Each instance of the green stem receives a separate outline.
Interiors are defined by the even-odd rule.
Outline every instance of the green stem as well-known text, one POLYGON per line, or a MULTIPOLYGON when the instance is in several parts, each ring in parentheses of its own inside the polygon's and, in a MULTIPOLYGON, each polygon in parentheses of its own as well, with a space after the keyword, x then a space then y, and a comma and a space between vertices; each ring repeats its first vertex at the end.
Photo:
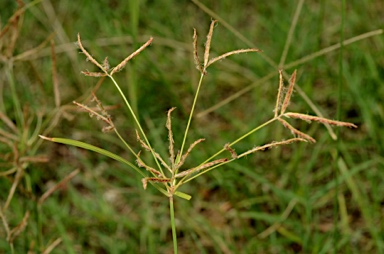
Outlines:
MULTIPOLYGON (((232 159, 226 162, 218 164, 213 167, 198 173, 190 177, 190 174, 187 175, 180 180, 174 188, 175 190, 183 184, 188 182, 209 171, 224 164, 226 164, 234 160, 232 159)), ((276 117, 275 117, 264 123, 246 133, 245 134, 229 144, 229 146, 231 146, 239 142, 250 135, 257 131, 273 122, 277 119, 281 117, 281 115, 276 117)), ((217 156, 226 150, 227 149, 223 148, 222 149, 213 155, 202 163, 199 165, 202 165, 210 161, 217 156)))
POLYGON ((14 254, 15 254, 13 242, 10 243, 11 253, 14 254))
MULTIPOLYGON (((136 74, 137 67, 136 66, 136 62, 134 61, 127 66, 129 71, 129 77, 128 75, 129 84, 128 88, 130 101, 132 105, 133 110, 137 115, 138 113, 138 104, 137 100, 138 96, 137 88, 138 84, 136 74)), ((130 0, 129 3, 130 22, 131 26, 131 31, 130 31, 132 36, 133 42, 132 44, 133 48, 137 48, 138 27, 139 15, 140 14, 139 7, 140 1, 138 0, 130 0)))
POLYGON ((118 137, 121 141, 133 155, 137 158, 138 158, 138 156, 128 143, 126 142, 117 130, 115 127, 115 132, 118 137))
POLYGON ((132 116, 135 122, 139 129, 139 130, 143 137, 146 143, 150 149, 153 157, 161 173, 164 175, 164 173, 160 164, 157 159, 144 131, 143 130, 140 123, 137 118, 136 115, 127 99, 119 86, 116 81, 111 75, 107 74, 108 76, 112 81, 119 92, 124 101, 132 116))
POLYGON ((174 254, 177 254, 178 250, 177 249, 177 240, 176 229, 175 220, 174 211, 173 196, 171 196, 169 197, 170 203, 170 215, 171 219, 172 235, 173 240, 174 254))
MULTIPOLYGON (((245 138, 249 136, 255 132, 268 125, 274 121, 281 116, 277 116, 279 117, 275 117, 264 123, 253 129, 229 144, 229 146, 232 146, 239 142, 245 138)), ((223 148, 222 149, 205 161, 201 164, 204 164, 211 160, 226 150, 227 149, 223 148)))
POLYGON ((109 77, 113 82, 115 86, 118 90, 124 101, 131 114, 134 119, 134 120, 138 127, 145 140, 148 144, 149 145, 148 139, 147 138, 142 128, 140 123, 139 123, 138 119, 131 106, 121 89, 119 85, 118 85, 116 81, 113 77, 109 75, 109 77))
POLYGON ((178 163, 183 153, 184 145, 185 147, 186 140, 191 122, 192 120, 193 115, 197 100, 201 86, 204 75, 205 74, 201 74, 198 86, 194 99, 191 111, 189 117, 189 118, 186 129, 185 131, 183 140, 179 155, 179 156, 176 160, 176 164, 178 163))
MULTIPOLYGON (((226 161, 219 164, 217 164, 211 167, 204 170, 205 171, 200 171, 200 172, 187 179, 181 183, 182 184, 184 184, 200 176, 201 175, 206 173, 216 168, 220 167, 224 165, 232 162, 233 161, 237 159, 237 158, 235 159, 231 159, 226 161)), ((195 172, 191 172, 192 175, 195 172)), ((177 186, 178 187, 180 184, 178 184, 177 186)), ((188 176, 187 174, 186 178, 188 176)), ((182 180, 184 180, 183 178, 182 180)))

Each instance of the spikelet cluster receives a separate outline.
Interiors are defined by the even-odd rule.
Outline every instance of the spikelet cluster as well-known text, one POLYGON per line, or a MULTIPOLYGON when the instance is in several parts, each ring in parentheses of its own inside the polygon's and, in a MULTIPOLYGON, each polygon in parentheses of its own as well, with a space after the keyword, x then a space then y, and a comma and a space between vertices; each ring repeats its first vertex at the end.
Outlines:
POLYGON ((306 114, 291 112, 286 112, 287 107, 288 108, 294 88, 296 77, 296 69, 293 73, 289 81, 289 86, 284 93, 285 87, 284 89, 282 71, 281 69, 279 72, 279 86, 276 104, 274 111, 276 119, 295 136, 301 139, 307 140, 312 143, 317 142, 314 138, 298 130, 281 117, 291 118, 303 120, 309 122, 309 123, 313 121, 318 122, 324 124, 332 125, 342 127, 357 128, 357 126, 352 123, 333 120, 322 117, 314 116, 306 114))

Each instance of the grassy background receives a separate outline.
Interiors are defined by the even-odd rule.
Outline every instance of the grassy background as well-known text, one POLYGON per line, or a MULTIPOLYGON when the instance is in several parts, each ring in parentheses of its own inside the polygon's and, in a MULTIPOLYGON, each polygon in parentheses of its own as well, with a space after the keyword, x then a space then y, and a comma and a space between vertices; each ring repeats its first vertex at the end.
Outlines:
MULTIPOLYGON (((173 106, 177 107, 173 119, 176 144, 180 145, 199 75, 193 63, 192 50, 192 29, 197 28, 201 50, 212 17, 219 20, 212 41, 212 54, 218 55, 231 50, 254 46, 263 50, 263 54, 250 54, 233 56, 212 66, 204 82, 189 142, 204 137, 206 141, 196 149, 187 162, 187 166, 208 158, 224 145, 272 117, 278 82, 278 68, 294 16, 302 1, 207 1, 114 1, 31 1, 18 23, 18 34, 15 25, 1 37, 0 113, 0 137, 1 171, 24 168, 0 178, 0 202, 4 216, 0 234, 0 250, 11 251, 6 239, 5 223, 12 229, 19 224, 26 212, 30 212, 27 227, 14 239, 15 253, 41 253, 57 239, 62 240, 51 253, 172 253, 172 243, 167 199, 151 187, 144 191, 138 175, 105 157, 71 147, 39 141, 37 134, 77 139, 105 148, 133 161, 115 137, 101 132, 101 124, 72 106, 72 100, 85 101, 99 80, 80 75, 81 70, 95 70, 78 51, 74 42, 79 31, 87 49, 99 60, 107 56, 113 66, 153 35, 154 43, 116 76, 137 111, 153 145, 159 153, 166 155, 168 145, 165 124, 166 111, 173 106), (42 194, 76 169, 82 171, 39 206, 38 201, 42 194), (60 106, 55 106, 53 63, 49 41, 37 49, 50 35, 54 42, 58 84, 61 101, 60 106), (247 92, 211 112, 207 110, 245 88, 249 88, 247 92), (10 191, 18 180, 18 184, 8 208, 4 207, 10 191), (32 161, 45 155, 49 160, 45 163, 32 161), (12 48, 12 32, 17 40, 12 48), (6 123, 5 119, 12 121, 16 127, 6 123)), ((321 125, 295 122, 295 126, 318 139, 316 144, 295 144, 252 155, 196 179, 181 189, 194 197, 189 201, 176 199, 176 214, 180 253, 383 253, 384 151, 384 137, 381 130, 384 125, 384 110, 382 100, 384 96, 384 42, 382 33, 345 46, 340 59, 340 50, 333 50, 297 65, 295 61, 340 42, 343 27, 345 40, 383 27, 384 3, 373 1, 346 1, 344 28, 341 21, 342 2, 307 1, 302 5, 285 60, 281 65, 289 74, 298 69, 298 85, 326 117, 337 118, 337 105, 341 106, 340 119, 360 125, 357 130, 341 129, 339 141, 333 140, 326 129, 321 125), (338 84, 342 86, 342 101, 338 100, 338 84)), ((106 80, 96 93, 104 105, 118 106, 112 113, 117 127, 130 143, 135 145, 134 125, 112 83, 106 80)), ((276 124, 253 135, 235 147, 238 152, 275 140, 287 139, 291 135, 276 124)), ((0 3, 2 29, 17 9, 17 2, 7 0, 0 3)), ((295 93, 290 109, 311 114, 315 113, 299 94, 295 93)))

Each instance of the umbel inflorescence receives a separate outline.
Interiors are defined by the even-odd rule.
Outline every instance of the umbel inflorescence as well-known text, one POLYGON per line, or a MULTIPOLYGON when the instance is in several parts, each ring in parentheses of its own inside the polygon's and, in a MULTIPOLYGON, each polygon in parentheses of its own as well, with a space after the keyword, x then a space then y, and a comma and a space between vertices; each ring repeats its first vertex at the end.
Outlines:
POLYGON ((85 143, 66 139, 41 137, 51 141, 77 146, 101 153, 126 164, 142 175, 142 183, 145 190, 149 182, 164 194, 171 198, 175 195, 189 199, 189 195, 177 191, 179 187, 193 179, 216 168, 253 153, 271 148, 296 142, 307 142, 316 143, 314 138, 292 126, 287 120, 293 118, 309 122, 313 121, 336 126, 356 128, 357 126, 351 123, 332 120, 325 118, 294 112, 287 112, 294 89, 296 77, 296 70, 292 74, 287 87, 284 87, 282 70, 279 71, 279 81, 278 92, 273 117, 268 121, 254 128, 230 142, 208 159, 190 168, 183 168, 185 161, 195 147, 205 140, 199 139, 191 143, 185 153, 184 148, 201 86, 208 67, 214 63, 231 55, 250 52, 259 52, 259 49, 243 49, 231 51, 214 58, 210 58, 211 40, 216 21, 212 21, 205 45, 203 61, 199 61, 197 33, 194 28, 193 40, 194 58, 196 66, 200 73, 200 80, 198 85, 180 149, 176 152, 172 129, 171 114, 176 108, 171 108, 168 112, 165 126, 168 130, 169 152, 168 158, 164 158, 153 149, 136 115, 113 75, 123 69, 128 62, 151 44, 154 38, 151 38, 133 53, 116 66, 111 68, 107 58, 100 64, 83 46, 79 34, 77 43, 81 51, 89 61, 98 67, 101 71, 95 72, 83 71, 83 75, 95 77, 107 77, 111 79, 123 99, 137 126, 136 138, 142 149, 151 153, 157 166, 151 166, 141 158, 141 151, 136 151, 121 136, 113 122, 111 117, 94 93, 93 98, 97 105, 97 110, 78 102, 74 102, 78 107, 105 123, 104 131, 114 131, 130 152, 135 157, 136 165, 117 155, 85 143), (233 146, 248 136, 275 121, 279 122, 294 135, 291 139, 276 141, 252 148, 247 151, 237 154, 233 146), (144 173, 140 168, 145 169, 144 173))

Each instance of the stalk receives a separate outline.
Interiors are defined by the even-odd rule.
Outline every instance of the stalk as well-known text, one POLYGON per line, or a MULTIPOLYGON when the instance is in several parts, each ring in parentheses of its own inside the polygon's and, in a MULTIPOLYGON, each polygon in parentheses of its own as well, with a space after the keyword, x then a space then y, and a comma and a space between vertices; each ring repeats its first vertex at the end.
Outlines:
POLYGON ((186 129, 185 131, 183 140, 179 155, 177 159, 176 163, 178 163, 180 159, 180 157, 183 153, 184 145, 185 147, 186 140, 190 126, 192 119, 194 111, 199 93, 201 87, 204 74, 201 74, 198 86, 194 99, 193 103, 189 117, 186 129))
MULTIPOLYGON (((133 111, 137 114, 138 114, 138 104, 137 100, 138 96, 137 87, 138 85, 136 73, 137 69, 137 65, 135 61, 134 61, 129 65, 127 66, 129 71, 129 77, 128 75, 129 83, 128 90, 129 94, 128 95, 132 104, 133 111)), ((133 48, 137 48, 138 27, 139 15, 140 14, 139 7, 140 1, 136 0, 130 0, 129 3, 130 19, 132 39, 133 39, 133 45, 132 43, 133 48)))
POLYGON ((176 254, 178 253, 177 244, 176 225, 175 224, 174 207, 173 200, 173 196, 172 194, 169 198, 170 202, 170 215, 172 231, 173 245, 174 250, 174 254, 176 254))
MULTIPOLYGON (((243 135, 234 141, 229 144, 229 146, 231 146, 239 142, 250 135, 273 122, 281 116, 278 116, 273 118, 253 129, 243 135)), ((192 176, 188 175, 187 175, 180 180, 177 184, 175 188, 176 189, 182 185, 194 179, 207 172, 208 171, 202 171, 192 176)), ((222 149, 200 164, 201 165, 202 165, 210 161, 217 156, 226 150, 227 149, 223 148, 222 149)), ((228 163, 233 161, 233 159, 228 161, 218 165, 212 167, 212 169, 217 167, 228 163)))
POLYGON ((150 149, 153 157, 161 173, 164 175, 164 172, 163 172, 159 162, 155 155, 151 146, 144 131, 143 130, 139 121, 135 113, 127 99, 122 91, 120 87, 116 81, 111 75, 107 74, 108 76, 112 81, 119 92, 124 101, 132 116, 135 122, 138 127, 140 132, 143 136, 144 139, 146 143, 150 149))
MULTIPOLYGON (((255 132, 263 128, 273 122, 278 118, 281 116, 277 116, 279 117, 275 117, 262 124, 246 133, 242 136, 237 139, 229 144, 229 146, 232 146, 239 142, 245 138, 249 136, 255 132)), ((214 158, 226 150, 227 149, 223 148, 215 154, 213 155, 208 159, 202 163, 202 164, 206 163, 214 158)))

